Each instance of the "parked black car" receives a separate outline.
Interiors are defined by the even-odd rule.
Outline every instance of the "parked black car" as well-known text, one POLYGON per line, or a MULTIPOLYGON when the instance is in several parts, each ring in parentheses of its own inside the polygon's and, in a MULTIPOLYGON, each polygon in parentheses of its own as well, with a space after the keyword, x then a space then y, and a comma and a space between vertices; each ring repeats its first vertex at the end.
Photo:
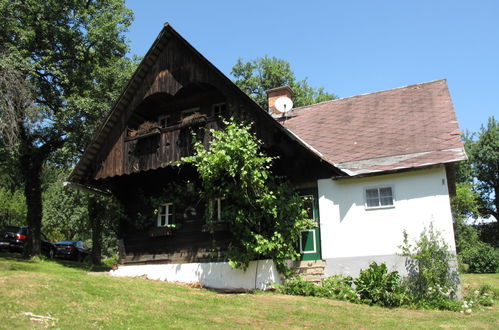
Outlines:
POLYGON ((56 258, 60 258, 76 260, 81 262, 90 254, 90 250, 83 241, 60 241, 55 243, 56 250, 55 255, 56 258))
MULTIPOLYGON (((26 241, 30 233, 28 226, 7 226, 0 231, 0 250, 8 250, 12 252, 23 252, 26 241)), ((55 251, 55 247, 47 238, 42 232, 41 235, 41 249, 43 254, 52 259, 54 256, 55 251)))

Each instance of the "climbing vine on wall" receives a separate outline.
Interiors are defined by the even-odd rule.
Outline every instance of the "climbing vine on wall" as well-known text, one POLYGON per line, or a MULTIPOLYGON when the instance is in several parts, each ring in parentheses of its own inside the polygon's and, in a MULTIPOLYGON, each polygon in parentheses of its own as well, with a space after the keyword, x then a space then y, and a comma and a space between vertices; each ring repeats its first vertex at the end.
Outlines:
POLYGON ((224 122, 225 130, 209 130, 213 140, 207 150, 200 141, 194 143, 195 155, 182 160, 195 166, 201 179, 201 191, 204 198, 224 198, 224 206, 221 211, 223 220, 227 223, 228 229, 234 236, 228 258, 233 267, 245 269, 250 261, 262 258, 272 258, 281 272, 286 271, 285 261, 291 259, 296 260, 299 256, 296 247, 299 241, 301 230, 312 228, 314 224, 312 219, 307 219, 307 212, 304 208, 303 201, 290 185, 283 179, 274 175, 271 168, 273 159, 262 152, 262 143, 251 132, 251 125, 238 123, 232 119, 224 122))

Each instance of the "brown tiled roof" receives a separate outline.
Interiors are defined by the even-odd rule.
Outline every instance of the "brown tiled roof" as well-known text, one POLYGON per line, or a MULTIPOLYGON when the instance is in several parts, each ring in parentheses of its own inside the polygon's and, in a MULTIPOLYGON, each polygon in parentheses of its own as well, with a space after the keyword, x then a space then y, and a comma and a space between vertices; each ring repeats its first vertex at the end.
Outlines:
POLYGON ((466 159, 456 118, 446 80, 438 80, 389 90, 340 99, 294 109, 290 118, 282 122, 284 126, 301 138, 308 144, 322 154, 323 158, 348 173, 354 175, 382 171, 387 171, 452 162, 466 159))

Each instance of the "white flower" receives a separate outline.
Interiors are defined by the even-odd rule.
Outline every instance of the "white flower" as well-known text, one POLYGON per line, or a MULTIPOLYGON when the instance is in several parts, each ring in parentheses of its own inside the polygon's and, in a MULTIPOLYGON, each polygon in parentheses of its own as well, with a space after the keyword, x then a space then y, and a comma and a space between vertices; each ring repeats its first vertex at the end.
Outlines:
POLYGON ((470 309, 468 309, 464 312, 467 314, 471 314, 472 312, 472 310, 470 309))

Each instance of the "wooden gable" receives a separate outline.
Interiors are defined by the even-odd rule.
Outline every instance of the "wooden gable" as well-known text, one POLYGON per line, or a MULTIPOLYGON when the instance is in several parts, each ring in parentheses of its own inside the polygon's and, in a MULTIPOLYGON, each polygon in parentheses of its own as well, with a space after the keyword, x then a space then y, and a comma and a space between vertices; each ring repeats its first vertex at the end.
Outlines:
MULTIPOLYGON (((220 128, 219 114, 228 117, 232 116, 253 122, 257 136, 264 142, 265 147, 269 153, 280 157, 283 172, 300 172, 311 177, 324 177, 342 173, 327 162, 323 161, 319 155, 308 147, 298 138, 284 128, 248 97, 176 32, 168 23, 161 32, 85 152, 69 179, 74 182, 98 186, 102 186, 106 179, 166 167, 176 163, 191 152, 190 130, 194 127, 209 128, 220 128), (144 123, 149 123, 149 130, 144 128, 144 123)), ((204 136, 205 145, 209 143, 209 136, 204 136)))

